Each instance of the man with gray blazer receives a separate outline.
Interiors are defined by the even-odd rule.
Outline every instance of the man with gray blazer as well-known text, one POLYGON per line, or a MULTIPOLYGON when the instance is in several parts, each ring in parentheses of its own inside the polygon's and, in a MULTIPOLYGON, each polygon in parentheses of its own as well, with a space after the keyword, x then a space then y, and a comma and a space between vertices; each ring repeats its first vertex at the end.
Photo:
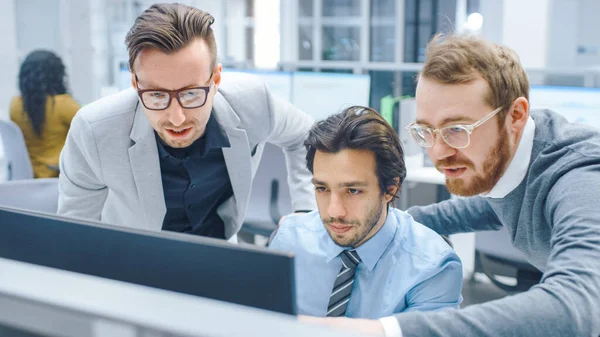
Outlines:
POLYGON ((311 176, 304 164, 305 150, 302 144, 312 124, 311 117, 272 95, 263 83, 251 75, 237 74, 222 74, 222 66, 217 64, 215 39, 211 28, 214 18, 206 12, 180 4, 155 4, 138 17, 126 37, 133 88, 99 100, 81 109, 73 120, 60 160, 59 197, 59 215, 91 219, 122 226, 151 230, 167 230, 225 239, 233 238, 240 228, 247 208, 252 180, 259 164, 265 141, 283 147, 286 157, 293 210, 314 210, 314 194, 310 182, 311 176))

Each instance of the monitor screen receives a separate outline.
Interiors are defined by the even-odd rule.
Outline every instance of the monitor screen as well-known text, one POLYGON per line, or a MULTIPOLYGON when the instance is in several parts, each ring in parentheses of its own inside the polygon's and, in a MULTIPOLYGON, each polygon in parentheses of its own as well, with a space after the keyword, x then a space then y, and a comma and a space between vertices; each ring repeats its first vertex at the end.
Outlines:
POLYGON ((229 302, 289 314, 296 314, 293 255, 274 252, 259 247, 236 245, 220 240, 170 232, 150 232, 107 225, 99 223, 0 207, 0 257, 105 278, 229 302))
POLYGON ((562 115, 571 122, 586 124, 600 129, 600 88, 572 87, 548 86, 532 86, 530 92, 530 109, 549 109, 562 115))

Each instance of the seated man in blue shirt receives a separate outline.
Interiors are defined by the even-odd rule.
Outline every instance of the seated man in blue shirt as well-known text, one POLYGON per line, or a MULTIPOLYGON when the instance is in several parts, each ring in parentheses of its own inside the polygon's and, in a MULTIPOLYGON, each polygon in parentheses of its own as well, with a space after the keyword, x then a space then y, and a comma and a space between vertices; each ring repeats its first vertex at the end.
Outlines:
POLYGON ((462 268, 459 258, 439 235, 414 220, 410 215, 391 206, 406 175, 401 144, 396 133, 382 117, 373 110, 365 107, 352 107, 313 125, 305 144, 307 151, 307 166, 313 175, 318 211, 300 215, 290 215, 283 221, 271 243, 269 248, 294 252, 296 256, 295 272, 296 276, 298 313, 302 315, 323 316, 341 316, 373 319, 413 310, 435 310, 443 308, 457 308, 461 302, 462 268))

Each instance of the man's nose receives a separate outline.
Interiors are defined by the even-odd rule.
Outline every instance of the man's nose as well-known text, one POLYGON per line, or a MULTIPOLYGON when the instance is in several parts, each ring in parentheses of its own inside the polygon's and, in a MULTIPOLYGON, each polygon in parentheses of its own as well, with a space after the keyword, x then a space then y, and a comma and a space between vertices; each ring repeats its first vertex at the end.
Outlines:
POLYGON ((329 217, 334 218, 343 218, 345 217, 347 212, 343 202, 343 198, 339 196, 335 193, 332 193, 329 200, 329 204, 327 209, 328 215, 329 217))
POLYGON ((169 113, 169 122, 176 127, 182 125, 186 118, 185 116, 184 109, 180 104, 178 100, 174 97, 173 96, 169 109, 168 107, 169 113))
POLYGON ((449 157, 454 156, 457 152, 457 150, 446 143, 438 133, 433 140, 433 146, 427 149, 428 154, 430 158, 434 163, 449 157))

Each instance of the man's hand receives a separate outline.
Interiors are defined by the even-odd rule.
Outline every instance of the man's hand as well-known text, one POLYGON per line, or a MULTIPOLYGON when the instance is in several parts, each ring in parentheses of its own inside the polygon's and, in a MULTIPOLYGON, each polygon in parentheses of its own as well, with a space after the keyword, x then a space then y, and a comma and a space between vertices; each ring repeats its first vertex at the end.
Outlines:
POLYGON ((343 317, 321 317, 303 316, 299 316, 299 320, 302 322, 325 325, 342 330, 364 335, 377 336, 385 336, 383 326, 378 320, 360 319, 355 319, 343 317))

